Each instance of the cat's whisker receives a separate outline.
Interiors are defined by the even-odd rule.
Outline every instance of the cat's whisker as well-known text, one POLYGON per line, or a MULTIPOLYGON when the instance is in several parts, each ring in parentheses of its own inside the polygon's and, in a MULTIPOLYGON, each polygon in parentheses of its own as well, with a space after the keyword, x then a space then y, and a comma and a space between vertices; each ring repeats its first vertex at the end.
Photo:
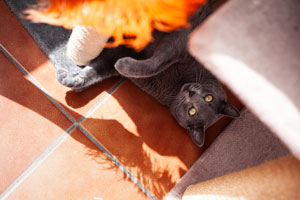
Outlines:
POLYGON ((203 81, 203 71, 201 69, 199 75, 200 73, 199 78, 197 81, 197 82, 201 82, 202 79, 203 81))

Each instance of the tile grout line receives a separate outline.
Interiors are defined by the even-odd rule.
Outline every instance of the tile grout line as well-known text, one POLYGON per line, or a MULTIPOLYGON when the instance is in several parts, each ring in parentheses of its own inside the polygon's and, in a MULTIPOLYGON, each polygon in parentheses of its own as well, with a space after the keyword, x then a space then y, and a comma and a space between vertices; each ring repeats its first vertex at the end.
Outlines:
POLYGON ((79 124, 78 123, 77 127, 89 140, 93 142, 93 144, 97 146, 97 148, 101 150, 119 169, 135 184, 150 198, 153 200, 157 200, 157 199, 143 184, 126 169, 112 154, 95 139, 84 127, 79 124))
POLYGON ((144 192, 147 196, 153 200, 157 200, 157 199, 143 184, 139 182, 139 180, 130 173, 113 155, 102 145, 92 136, 92 134, 87 131, 81 124, 81 122, 82 122, 96 110, 98 109, 98 107, 114 93, 126 79, 127 78, 122 78, 122 79, 112 87, 104 97, 103 97, 88 111, 75 123, 77 128, 100 150, 121 170, 126 176, 144 192))
POLYGON ((113 94, 120 86, 125 80, 125 78, 123 78, 115 84, 101 99, 97 101, 93 107, 88 110, 76 123, 78 123, 78 124, 82 122, 96 110, 97 110, 99 106, 113 94))
POLYGON ((24 172, 0 195, 0 199, 3 200, 9 196, 28 176, 53 152, 70 134, 76 127, 76 126, 77 125, 73 124, 57 139, 36 159, 33 162, 28 168, 26 168, 24 172))
POLYGON ((0 46, 0 50, 15 66, 28 78, 30 82, 36 86, 54 105, 73 123, 75 123, 76 122, 72 116, 54 99, 50 95, 47 91, 32 75, 18 62, 16 58, 8 52, 8 50, 3 47, 1 43, 0 46))
POLYGON ((100 105, 112 95, 120 86, 126 79, 127 78, 123 78, 115 84, 107 93, 104 97, 103 97, 90 109, 76 122, 75 121, 76 126, 92 143, 110 159, 126 176, 144 192, 149 198, 153 200, 157 200, 157 198, 135 177, 113 156, 110 152, 93 137, 92 134, 87 131, 81 124, 81 122, 82 122, 96 110, 100 107, 100 105))

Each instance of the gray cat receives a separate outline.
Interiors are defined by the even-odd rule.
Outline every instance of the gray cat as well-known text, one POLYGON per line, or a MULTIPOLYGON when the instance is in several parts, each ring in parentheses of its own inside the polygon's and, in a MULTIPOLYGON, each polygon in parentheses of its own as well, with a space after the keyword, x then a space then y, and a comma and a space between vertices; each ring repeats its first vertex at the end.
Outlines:
POLYGON ((59 69, 57 73, 59 82, 75 90, 81 90, 95 83, 110 77, 120 75, 125 76, 144 91, 152 96, 163 105, 169 107, 173 116, 182 127, 188 130, 195 144, 200 147, 203 146, 205 139, 205 129, 215 122, 224 115, 232 117, 237 117, 240 115, 237 109, 227 102, 225 93, 220 84, 213 75, 202 66, 188 53, 187 48, 188 35, 192 30, 208 16, 211 10, 209 5, 205 5, 190 19, 191 26, 168 34, 168 33, 154 32, 154 42, 150 44, 141 52, 137 53, 122 46, 114 49, 104 49, 102 53, 88 65, 80 70, 64 69, 59 69))

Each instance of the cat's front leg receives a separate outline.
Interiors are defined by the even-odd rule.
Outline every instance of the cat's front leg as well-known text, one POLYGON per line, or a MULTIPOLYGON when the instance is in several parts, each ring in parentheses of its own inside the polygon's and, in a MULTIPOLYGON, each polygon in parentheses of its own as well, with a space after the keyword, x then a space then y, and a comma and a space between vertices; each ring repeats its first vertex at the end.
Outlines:
MULTIPOLYGON (((187 38, 188 34, 190 33, 190 29, 181 29, 183 30, 173 32, 167 35, 164 35, 162 39, 158 41, 159 43, 153 54, 149 59, 141 60, 137 60, 129 57, 125 57, 118 60, 115 65, 115 69, 122 75, 126 77, 133 78, 145 78, 154 76, 160 73, 168 68, 175 63, 182 59, 187 52, 186 48, 187 38)), ((147 51, 147 47, 145 50, 147 51)))
POLYGON ((154 76, 160 73, 166 69, 173 64, 179 61, 179 59, 174 58, 173 60, 171 59, 164 62, 154 62, 157 60, 155 59, 137 60, 129 57, 125 57, 118 60, 115 65, 115 68, 122 76, 130 78, 146 78, 154 76))

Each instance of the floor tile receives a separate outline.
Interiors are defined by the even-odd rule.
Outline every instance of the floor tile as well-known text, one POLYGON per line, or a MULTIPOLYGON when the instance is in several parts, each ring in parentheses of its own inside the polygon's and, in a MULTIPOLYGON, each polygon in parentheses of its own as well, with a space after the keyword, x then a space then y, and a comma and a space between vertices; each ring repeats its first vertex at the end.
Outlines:
POLYGON ((60 84, 56 79, 56 70, 32 38, 9 9, 4 1, 0 1, 0 6, 1 10, 0 15, 0 42, 5 48, 26 70, 32 74, 53 97, 62 104, 67 111, 76 119, 78 119, 85 113, 114 85, 121 79, 119 78, 112 78, 99 84, 95 85, 80 93, 74 93, 68 88, 60 84))
POLYGON ((0 134, 1 138, 0 143, 0 193, 4 191, 45 149, 68 128, 72 124, 68 120, 33 84, 29 82, 17 68, 0 52, 0 72, 1 76, 0 81, 0 108, 1 112, 0 117, 0 134))
POLYGON ((20 199, 24 200, 41 199, 49 200, 56 199, 74 199, 91 200, 99 198, 104 200, 108 199, 129 200, 138 200, 149 199, 137 186, 126 177, 122 171, 118 168, 83 135, 79 130, 75 129, 71 134, 58 148, 54 150, 52 154, 31 174, 20 185, 7 199, 20 199))

